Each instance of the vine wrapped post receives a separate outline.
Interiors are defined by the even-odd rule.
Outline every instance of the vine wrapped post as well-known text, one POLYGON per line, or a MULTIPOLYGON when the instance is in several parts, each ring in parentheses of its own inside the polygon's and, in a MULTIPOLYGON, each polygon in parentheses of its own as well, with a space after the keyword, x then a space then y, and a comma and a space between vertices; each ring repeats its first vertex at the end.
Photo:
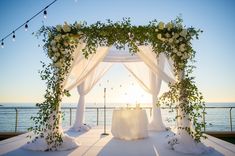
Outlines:
MULTIPOLYGON (((193 140, 192 135, 191 137, 189 133, 190 131, 190 118, 188 113, 185 108, 187 108, 188 102, 187 96, 185 96, 185 93, 184 88, 181 87, 180 91, 179 92, 179 100, 177 108, 178 112, 177 121, 177 133, 181 138, 182 139, 188 142, 193 140)), ((178 76, 177 81, 180 82, 185 78, 185 72, 183 68, 182 70, 178 70, 178 72, 176 73, 178 76)))

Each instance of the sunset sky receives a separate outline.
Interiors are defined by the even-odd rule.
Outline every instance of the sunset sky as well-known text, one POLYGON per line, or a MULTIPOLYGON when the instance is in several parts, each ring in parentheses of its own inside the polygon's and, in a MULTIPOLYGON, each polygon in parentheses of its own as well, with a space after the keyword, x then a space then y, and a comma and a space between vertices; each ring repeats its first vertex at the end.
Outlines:
MULTIPOLYGON (((19 103, 32 102, 42 102, 45 89, 45 82, 41 81, 38 71, 41 67, 40 61, 48 61, 42 48, 37 46, 42 42, 31 34, 36 31, 44 24, 49 26, 59 24, 63 24, 66 20, 69 24, 78 21, 86 21, 90 24, 100 21, 105 22, 106 18, 115 21, 122 20, 123 17, 130 17, 134 25, 144 25, 155 19, 159 21, 168 22, 181 14, 186 26, 191 26, 202 29, 204 31, 200 36, 199 40, 193 40, 193 47, 197 51, 196 58, 196 63, 197 69, 195 70, 196 82, 199 88, 203 92, 206 102, 235 102, 235 53, 234 49, 235 39, 235 0, 194 0, 190 1, 186 0, 166 0, 162 1, 158 0, 64 0, 59 0, 47 9, 48 15, 47 19, 44 19, 42 14, 37 17, 28 24, 29 28, 27 32, 22 29, 16 32, 16 41, 12 42, 11 36, 4 41, 4 49, 0 48, 0 103, 13 102, 19 103)), ((105 86, 108 90, 108 102, 139 103, 151 102, 151 96, 144 92, 139 86, 132 76, 119 64, 115 64, 110 70, 86 97, 86 102, 96 102, 98 103, 103 101, 103 89, 105 86)), ((51 2, 53 0, 39 0, 35 1, 29 0, 0 0, 0 39, 5 36, 27 20, 51 2)), ((73 89, 71 98, 65 98, 63 102, 71 102, 76 103, 78 99, 77 89, 73 89)), ((163 84, 163 90, 166 90, 166 84, 163 84)))

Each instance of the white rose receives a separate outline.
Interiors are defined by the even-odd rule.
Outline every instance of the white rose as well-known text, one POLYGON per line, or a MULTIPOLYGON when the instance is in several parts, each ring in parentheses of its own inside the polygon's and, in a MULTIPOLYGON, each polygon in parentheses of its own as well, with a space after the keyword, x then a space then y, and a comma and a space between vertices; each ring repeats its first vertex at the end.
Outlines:
POLYGON ((166 28, 168 29, 169 32, 173 27, 173 24, 174 23, 170 22, 166 24, 166 28))
POLYGON ((164 42, 166 39, 161 37, 163 36, 160 34, 158 34, 157 37, 158 39, 164 42))
POLYGON ((178 52, 176 48, 173 48, 173 52, 176 53, 178 52))
POLYGON ((171 34, 167 33, 165 34, 168 39, 170 36, 170 35, 171 34))
POLYGON ((60 53, 58 51, 55 55, 58 57, 60 57, 60 53))
POLYGON ((162 35, 160 34, 158 34, 157 37, 160 41, 162 37, 162 35))
POLYGON ((65 50, 64 50, 60 52, 63 54, 66 54, 65 50))
POLYGON ((188 59, 189 57, 189 56, 186 52, 185 55, 183 57, 184 59, 188 59))
POLYGON ((175 33, 173 37, 175 38, 175 39, 179 37, 179 34, 177 33, 175 33))
POLYGON ((168 43, 172 43, 173 41, 173 39, 171 37, 168 41, 170 42, 168 43))
POLYGON ((53 52, 57 52, 59 50, 54 46, 53 45, 52 50, 53 52))
POLYGON ((65 22, 65 23, 62 28, 64 32, 70 32, 71 30, 70 26, 65 22))
POLYGON ((61 33, 62 27, 61 25, 57 25, 56 28, 56 29, 59 33, 60 31, 61 33))
POLYGON ((182 56, 182 54, 179 50, 176 54, 178 55, 176 56, 182 56))
POLYGON ((61 35, 60 34, 54 37, 54 38, 57 42, 61 39, 61 35))
POLYGON ((68 45, 68 42, 64 41, 64 43, 63 43, 65 47, 68 47, 69 43, 68 45))
POLYGON ((185 38, 186 38, 187 32, 186 28, 185 30, 184 28, 180 33, 181 36, 185 38))
POLYGON ((57 61, 58 58, 55 56, 52 58, 53 62, 57 61))
POLYGON ((159 22, 158 27, 161 31, 162 30, 164 29, 164 25, 166 25, 162 22, 159 22))
POLYGON ((56 66, 54 67, 61 68, 63 64, 59 61, 54 64, 56 66))
POLYGON ((51 46, 55 46, 56 45, 56 41, 54 40, 53 39, 50 43, 51 46))
POLYGON ((181 44, 179 48, 180 48, 180 51, 184 52, 185 50, 185 44, 181 44))
POLYGON ((158 32, 158 29, 156 27, 155 32, 158 32))
POLYGON ((76 21, 75 27, 78 29, 82 28, 81 27, 81 23, 77 23, 76 21))

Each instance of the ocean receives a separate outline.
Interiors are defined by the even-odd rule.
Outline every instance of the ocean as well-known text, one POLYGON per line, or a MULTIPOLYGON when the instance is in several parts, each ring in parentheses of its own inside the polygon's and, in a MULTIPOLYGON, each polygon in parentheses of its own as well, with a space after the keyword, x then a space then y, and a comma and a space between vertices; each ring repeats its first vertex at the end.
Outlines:
MULTIPOLYGON (((29 118, 35 115, 38 110, 36 108, 34 103, 0 103, 0 132, 23 132, 27 131, 27 128, 33 125, 33 121, 29 118), (16 119, 16 112, 18 113, 17 120, 16 119)), ((231 122, 232 124, 232 130, 235 131, 235 103, 206 103, 206 107, 214 107, 212 108, 206 108, 205 110, 207 114, 205 115, 206 127, 205 131, 231 131, 231 122), (231 113, 231 121, 230 118, 230 111, 231 113)), ((104 123, 104 119, 103 103, 87 103, 85 113, 85 123, 94 126, 102 126, 104 123), (98 113, 96 112, 98 107, 98 113), (98 117, 98 122, 96 121, 98 117)), ((62 123, 64 128, 70 127, 73 123, 75 118, 76 108, 77 103, 67 103, 62 105, 63 119, 62 123)), ((164 124, 168 127, 176 126, 174 119, 176 112, 169 113, 169 109, 162 109, 162 116, 164 124)), ((114 110, 108 107, 125 107, 126 104, 107 103, 107 115, 106 119, 107 121, 107 125, 110 126, 112 119, 112 111, 114 110)), ((151 115, 151 109, 146 109, 149 120, 151 115)), ((145 104, 144 106, 149 106, 150 108, 151 104, 145 104)))

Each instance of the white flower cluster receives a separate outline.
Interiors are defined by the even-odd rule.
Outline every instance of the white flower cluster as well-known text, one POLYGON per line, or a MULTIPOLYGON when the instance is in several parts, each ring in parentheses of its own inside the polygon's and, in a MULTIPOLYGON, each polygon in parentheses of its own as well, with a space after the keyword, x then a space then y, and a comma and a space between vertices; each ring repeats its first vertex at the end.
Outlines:
MULTIPOLYGON (((71 45, 69 44, 73 43, 71 40, 71 35, 70 33, 72 29, 72 26, 71 26, 65 22, 64 25, 58 25, 55 27, 57 32, 56 35, 52 36, 52 35, 50 32, 48 35, 49 38, 51 38, 50 42, 48 45, 48 55, 50 59, 52 59, 54 66, 58 68, 62 68, 63 65, 65 61, 66 57, 63 56, 66 56, 68 54, 69 50, 67 48, 71 45)), ((76 28, 79 28, 80 26, 80 24, 76 23, 76 28)))
POLYGON ((170 22, 166 24, 162 22, 159 22, 155 31, 158 32, 157 37, 160 41, 167 43, 171 48, 173 53, 177 56, 181 58, 182 60, 186 60, 191 57, 187 50, 187 43, 182 42, 185 41, 186 41, 189 34, 187 29, 183 29, 182 25, 180 24, 175 25, 174 23, 170 22), (177 32, 177 30, 182 30, 179 32, 177 32), (163 32, 163 30, 167 30, 163 32))

